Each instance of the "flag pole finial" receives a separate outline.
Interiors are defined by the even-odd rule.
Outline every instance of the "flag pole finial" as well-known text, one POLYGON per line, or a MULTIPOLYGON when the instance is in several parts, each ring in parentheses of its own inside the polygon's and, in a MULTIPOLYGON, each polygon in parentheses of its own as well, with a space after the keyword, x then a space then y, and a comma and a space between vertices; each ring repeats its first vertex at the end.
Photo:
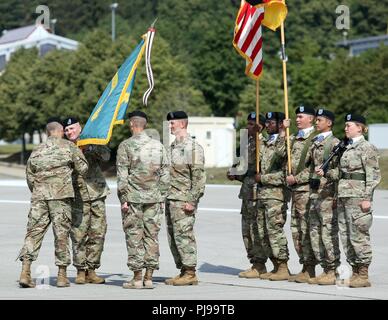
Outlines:
POLYGON ((154 27, 158 19, 158 17, 156 17, 156 18, 151 25, 151 28, 155 28, 154 27))

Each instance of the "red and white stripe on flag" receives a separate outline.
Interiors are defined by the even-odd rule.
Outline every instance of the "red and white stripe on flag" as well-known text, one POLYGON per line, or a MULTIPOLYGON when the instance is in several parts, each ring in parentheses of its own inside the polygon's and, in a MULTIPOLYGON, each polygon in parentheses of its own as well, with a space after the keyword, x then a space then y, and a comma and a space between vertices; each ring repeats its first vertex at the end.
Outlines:
POLYGON ((236 49, 246 60, 247 64, 245 72, 248 76, 256 80, 259 78, 262 72, 263 65, 262 48, 262 21, 264 18, 264 7, 257 8, 244 1, 243 0, 237 16, 234 34, 233 44, 236 49))

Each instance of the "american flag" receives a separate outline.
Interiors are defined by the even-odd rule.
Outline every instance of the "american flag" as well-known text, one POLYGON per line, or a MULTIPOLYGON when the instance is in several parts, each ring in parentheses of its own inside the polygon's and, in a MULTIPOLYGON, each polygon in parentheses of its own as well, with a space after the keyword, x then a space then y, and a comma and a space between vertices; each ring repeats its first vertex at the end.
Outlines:
POLYGON ((246 60, 247 65, 245 72, 248 76, 256 80, 259 78, 262 72, 263 63, 262 50, 262 21, 264 18, 264 7, 260 7, 258 8, 251 5, 243 0, 237 16, 234 34, 233 44, 236 49, 246 60))

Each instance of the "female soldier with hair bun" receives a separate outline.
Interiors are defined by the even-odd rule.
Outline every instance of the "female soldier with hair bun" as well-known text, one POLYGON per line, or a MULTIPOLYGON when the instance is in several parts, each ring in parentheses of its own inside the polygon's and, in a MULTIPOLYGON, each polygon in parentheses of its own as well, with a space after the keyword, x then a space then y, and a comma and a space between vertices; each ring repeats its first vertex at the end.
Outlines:
POLYGON ((375 146, 366 141, 363 134, 367 133, 366 121, 364 117, 354 114, 347 114, 345 118, 345 133, 349 142, 341 158, 339 167, 340 171, 340 178, 338 186, 338 206, 339 228, 342 242, 348 263, 352 266, 353 272, 349 285, 354 288, 363 287, 368 287, 371 285, 368 279, 368 268, 372 259, 372 254, 369 230, 372 223, 372 208, 373 194, 374 190, 381 180, 381 176, 378 162, 379 158, 378 152, 375 146))

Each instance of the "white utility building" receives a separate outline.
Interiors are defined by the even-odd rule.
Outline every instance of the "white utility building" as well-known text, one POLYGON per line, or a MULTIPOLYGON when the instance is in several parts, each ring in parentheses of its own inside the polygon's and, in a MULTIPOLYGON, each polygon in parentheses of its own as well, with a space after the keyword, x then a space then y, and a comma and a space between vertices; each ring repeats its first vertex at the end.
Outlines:
POLYGON ((196 141, 204 148, 205 158, 205 167, 230 167, 233 163, 233 156, 235 153, 235 135, 234 118, 222 117, 189 117, 188 131, 192 137, 195 137, 196 141))
POLYGON ((55 49, 62 50, 60 49, 69 50, 76 50, 78 46, 78 42, 70 39, 53 34, 44 28, 42 25, 38 24, 10 30, 3 30, 2 35, 0 38, 0 72, 4 70, 7 63, 10 59, 12 54, 20 48, 31 48, 35 47, 39 49, 39 56, 43 56, 48 52, 55 49))
POLYGON ((376 146, 377 149, 381 150, 388 149, 388 138, 387 140, 388 134, 388 123, 381 123, 379 124, 374 124, 368 125, 368 138, 369 142, 376 146))

